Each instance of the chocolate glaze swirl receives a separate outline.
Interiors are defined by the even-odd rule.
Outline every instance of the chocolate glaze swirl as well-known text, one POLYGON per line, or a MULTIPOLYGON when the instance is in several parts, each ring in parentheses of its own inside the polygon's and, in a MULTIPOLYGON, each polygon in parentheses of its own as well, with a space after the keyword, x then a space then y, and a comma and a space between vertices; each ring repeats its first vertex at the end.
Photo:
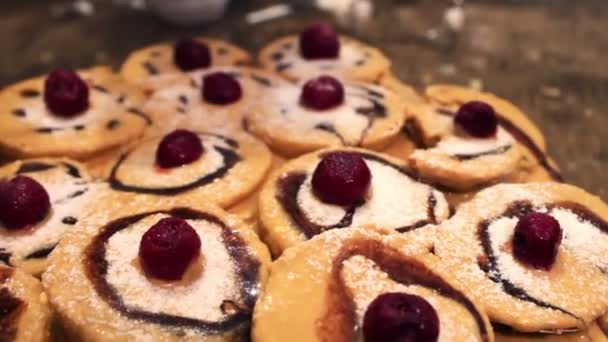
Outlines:
MULTIPOLYGON (((496 217, 482 221, 479 225, 478 232, 478 238, 483 249, 483 254, 479 259, 479 266, 489 279, 501 285, 504 292, 509 295, 520 300, 532 303, 540 307, 558 311, 575 318, 581 319, 574 314, 564 309, 543 301, 528 294, 524 289, 520 288, 514 284, 508 279, 502 275, 497 264, 497 258, 492 249, 488 229, 491 223, 495 220, 502 217, 511 218, 519 218, 536 210, 530 201, 515 201, 500 215, 496 217)), ((590 223, 605 233, 608 233, 608 223, 587 208, 577 203, 568 201, 564 201, 545 205, 546 209, 568 209, 581 219, 590 223)))
MULTIPOLYGON (((221 155, 223 160, 221 167, 211 173, 204 175, 193 181, 184 185, 172 187, 156 187, 152 188, 124 183, 118 179, 117 173, 119 168, 129 155, 129 153, 125 153, 116 163, 113 167, 108 182, 112 188, 119 191, 168 196, 176 195, 211 183, 217 179, 222 177, 228 173, 236 164, 242 160, 241 156, 233 150, 218 146, 213 146, 213 149, 221 155)), ((198 134, 213 136, 221 139, 232 148, 238 148, 238 143, 236 140, 216 134, 200 133, 198 134)))
MULTIPOLYGON (((14 296, 5 286, 0 289, 0 341, 12 341, 16 338, 17 332, 17 321, 20 314, 25 308, 26 304, 20 299, 14 296)), ((0 268, 0 286, 4 285, 9 280, 12 275, 13 271, 11 268, 0 268)))
POLYGON ((122 315, 129 318, 176 329, 193 329, 205 334, 220 334, 232 331, 247 337, 252 313, 258 295, 260 262, 249 250, 245 241, 219 218, 210 214, 186 208, 176 208, 171 210, 150 212, 127 217, 116 220, 103 227, 86 249, 84 263, 86 274, 96 291, 103 300, 122 315), (237 274, 241 297, 243 302, 240 306, 232 305, 224 320, 214 322, 167 314, 147 311, 126 305, 118 292, 107 280, 108 263, 105 257, 107 241, 116 233, 149 216, 162 213, 187 220, 205 220, 221 227, 223 242, 234 264, 237 274))
MULTIPOLYGON (((297 200, 297 196, 303 184, 307 178, 307 174, 303 172, 293 172, 280 178, 277 183, 277 194, 276 198, 293 222, 308 239, 325 231, 332 229, 350 227, 354 216, 357 210, 363 203, 356 204, 345 208, 345 214, 340 221, 332 225, 320 225, 313 222, 309 219, 300 207, 297 200)), ((435 209, 437 201, 432 190, 428 194, 427 218, 414 223, 408 226, 394 228, 400 232, 405 232, 420 228, 428 224, 436 224, 435 209)), ((387 160, 371 154, 360 152, 351 152, 359 155, 366 160, 371 160, 393 168, 405 176, 414 179, 407 170, 400 166, 392 163, 387 160)))
POLYGON ((345 261, 354 256, 361 256, 373 261, 392 280, 403 285, 415 285, 424 287, 432 290, 443 297, 448 298, 462 306, 469 312, 474 319, 478 328, 478 333, 482 341, 489 341, 490 335, 482 315, 468 298, 460 291, 456 289, 422 263, 412 258, 408 257, 376 240, 362 239, 352 239, 344 243, 337 256, 333 261, 329 282, 326 292, 326 303, 327 311, 317 323, 317 333, 321 341, 344 342, 355 341, 357 332, 356 315, 356 306, 351 291, 344 282, 342 275, 345 261))

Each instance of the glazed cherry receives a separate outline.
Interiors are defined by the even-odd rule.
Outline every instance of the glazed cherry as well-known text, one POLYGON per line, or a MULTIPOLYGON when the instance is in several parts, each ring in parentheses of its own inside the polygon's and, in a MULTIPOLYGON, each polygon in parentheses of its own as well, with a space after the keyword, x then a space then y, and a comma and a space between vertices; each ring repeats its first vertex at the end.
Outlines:
POLYGON ((437 341, 439 334, 439 319, 435 310, 426 300, 418 296, 402 293, 387 293, 379 296, 370 304, 364 316, 363 325, 363 333, 365 342, 428 342, 437 341))
POLYGON ((201 68, 209 67, 211 63, 211 55, 209 47, 205 44, 191 39, 184 39, 177 42, 174 47, 174 63, 183 71, 189 71, 201 68))
POLYGON ((201 140, 198 135, 188 130, 178 129, 165 136, 161 141, 156 152, 156 164, 162 168, 171 168, 176 167, 194 162, 200 158, 204 150, 201 140))
POLYGON ((226 105, 238 101, 242 95, 242 90, 238 81, 229 74, 221 72, 216 72, 204 76, 202 93, 204 100, 212 104, 219 105, 226 105))
POLYGON ((28 177, 19 175, 10 180, 0 182, 0 220, 5 227, 9 229, 21 229, 34 224, 38 223, 47 217, 51 207, 49 195, 42 185, 33 179, 28 177))
POLYGON ((70 118, 86 110, 89 106, 89 89, 87 84, 81 79, 76 72, 58 69, 49 74, 45 81, 44 96, 44 100, 47 107, 52 113, 58 116, 70 118))
POLYGON ((139 252, 140 263, 146 275, 150 277, 170 281, 180 280, 192 261, 199 256, 201 247, 201 241, 196 231, 184 220, 180 218, 168 217, 160 220, 145 233, 140 241, 139 252))
POLYGON ((332 204, 343 205, 351 205, 363 202, 370 186, 371 180, 371 173, 366 163, 362 157, 354 153, 348 152, 335 152, 325 156, 317 166, 313 174, 312 181, 312 187, 314 194, 324 202, 332 204))
POLYGON ((322 76, 309 80, 304 85, 300 97, 300 103, 306 107, 316 110, 326 110, 338 106, 344 102, 344 87, 338 80, 330 76, 322 76))
POLYGON ((520 218, 515 228, 513 239, 513 254, 516 259, 523 263, 536 268, 548 270, 551 268, 555 261, 562 238, 562 230, 558 221, 549 214, 536 213, 530 213, 520 218))
POLYGON ((336 58, 339 56, 340 48, 339 36, 332 25, 327 23, 317 23, 310 26, 302 32, 299 37, 300 51, 301 56, 306 59, 327 59, 336 58))
POLYGON ((460 107, 454 119, 457 126, 458 126, 468 134, 474 137, 483 138, 494 136, 496 134, 498 126, 498 119, 493 107, 485 102, 477 101, 472 101, 464 104, 460 107))

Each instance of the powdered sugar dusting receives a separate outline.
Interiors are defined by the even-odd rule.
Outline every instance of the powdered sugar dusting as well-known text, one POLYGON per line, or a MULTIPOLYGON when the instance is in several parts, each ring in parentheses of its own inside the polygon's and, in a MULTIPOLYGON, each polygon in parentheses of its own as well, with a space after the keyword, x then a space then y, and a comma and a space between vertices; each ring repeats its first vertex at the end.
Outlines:
POLYGON ((151 226, 168 215, 158 214, 147 217, 131 226, 114 234, 108 241, 107 245, 106 258, 108 262, 108 271, 107 280, 117 291, 126 305, 150 312, 157 312, 202 320, 213 321, 222 320, 225 316, 220 307, 224 300, 230 300, 238 303, 240 299, 239 289, 235 270, 227 250, 222 240, 222 227, 207 221, 197 220, 188 220, 189 224, 195 229, 202 241, 201 253, 204 257, 204 269, 202 275, 189 285, 165 287, 153 284, 144 274, 133 265, 132 261, 138 258, 138 246, 142 236, 151 226))
POLYGON ((341 274, 347 287, 353 292, 356 309, 356 320, 358 329, 361 329, 364 315, 370 303, 379 295, 390 292, 401 292, 421 296, 434 308, 439 318, 440 326, 440 333, 438 341, 482 341, 478 333, 478 328, 475 320, 466 308, 451 299, 442 296, 434 290, 414 284, 410 285, 405 285, 395 282, 372 261, 361 256, 355 256, 343 262, 344 266, 341 274))
MULTIPOLYGON (((409 226, 428 218, 428 199, 432 190, 437 203, 434 209, 435 215, 438 221, 445 219, 449 214, 447 202, 442 194, 425 184, 417 182, 393 167, 370 159, 365 159, 372 175, 370 189, 366 202, 356 210, 353 218, 352 225, 358 227, 374 226, 380 228, 390 228, 394 229, 409 226)), ((298 193, 298 204, 308 218, 314 223, 321 225, 332 225, 339 222, 346 212, 343 207, 322 202, 313 193, 311 181, 315 166, 308 171, 308 176, 298 193)))
POLYGON ((485 138, 478 138, 467 136, 465 137, 457 135, 449 135, 440 140, 436 147, 440 150, 450 155, 473 155, 500 149, 512 145, 514 141, 513 137, 505 130, 499 126, 496 136, 485 138))

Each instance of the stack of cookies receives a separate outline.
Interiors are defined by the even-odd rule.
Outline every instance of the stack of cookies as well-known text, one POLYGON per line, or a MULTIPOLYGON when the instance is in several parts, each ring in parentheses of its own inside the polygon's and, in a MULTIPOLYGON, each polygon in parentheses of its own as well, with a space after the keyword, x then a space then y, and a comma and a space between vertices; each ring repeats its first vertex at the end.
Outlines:
POLYGON ((320 23, 268 44, 260 53, 257 66, 247 52, 227 42, 203 37, 150 46, 129 54, 118 74, 103 66, 78 71, 60 70, 10 86, 0 93, 0 150, 8 161, 0 170, 0 341, 258 341, 262 342, 307 341, 608 341, 608 206, 595 196, 563 182, 557 165, 549 158, 542 133, 518 107, 494 95, 452 85, 432 85, 420 93, 398 80, 391 71, 391 61, 378 49, 337 33, 330 24, 320 23))

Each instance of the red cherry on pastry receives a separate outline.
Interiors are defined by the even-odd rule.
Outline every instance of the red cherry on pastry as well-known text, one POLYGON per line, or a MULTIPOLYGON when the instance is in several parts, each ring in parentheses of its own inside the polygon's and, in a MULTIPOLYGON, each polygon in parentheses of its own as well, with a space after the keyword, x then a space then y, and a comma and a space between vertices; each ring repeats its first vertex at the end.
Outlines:
POLYGON ((339 37, 333 26, 328 23, 316 23, 305 29, 299 36, 300 48, 300 53, 303 58, 308 59, 325 59, 336 58, 339 56, 340 46, 339 37))
POLYGON ((428 342, 437 341, 439 334, 439 319, 435 310, 426 300, 418 296, 402 293, 387 293, 379 296, 370 304, 364 316, 363 325, 363 334, 366 342, 428 342))
POLYGON ((44 96, 44 100, 47 107, 54 115, 65 117, 71 117, 86 110, 89 105, 89 89, 87 84, 81 79, 76 72, 58 69, 49 74, 45 81, 44 96))
POLYGON ((498 119, 493 107, 485 102, 477 101, 472 101, 464 104, 460 107, 455 117, 455 123, 468 134, 474 137, 483 138, 494 136, 496 134, 498 126, 498 119))
POLYGON ((201 241, 197 233, 185 220, 173 217, 164 218, 150 228, 143 236, 140 242, 139 251, 139 256, 142 267, 147 276, 170 281, 180 280, 190 264, 200 253, 201 245, 201 241))
POLYGON ((362 157, 354 153, 346 152, 334 152, 325 156, 317 166, 313 174, 312 181, 312 187, 314 194, 324 202, 332 204, 343 205, 350 205, 363 202, 367 193, 371 182, 371 173, 366 163, 362 157))
POLYGON ((515 228, 513 240, 513 255, 518 260, 533 267, 548 270, 554 264, 562 237, 562 230, 559 223, 556 219, 549 215, 541 213, 530 213, 520 218, 515 228))
POLYGON ((344 87, 338 80, 330 76, 322 76, 309 80, 304 84, 300 98, 301 105, 316 110, 326 110, 344 103, 344 87))
POLYGON ((204 150, 202 143, 198 135, 188 130, 178 129, 165 136, 161 141, 156 152, 156 164, 162 168, 171 168, 191 163, 199 159, 204 150))
POLYGON ((43 220, 48 215, 51 206, 49 195, 42 185, 33 179, 25 176, 17 176, 10 180, 0 182, 0 220, 5 227, 9 229, 18 229, 25 228, 26 226, 35 224, 43 220))
POLYGON ((183 71, 189 71, 201 68, 209 67, 211 63, 211 55, 209 47, 205 44, 191 39, 184 39, 177 42, 174 47, 174 63, 183 71))
POLYGON ((204 100, 212 104, 219 105, 226 105, 238 101, 242 95, 242 90, 240 84, 235 78, 228 74, 223 72, 214 72, 203 77, 203 96, 204 100))

